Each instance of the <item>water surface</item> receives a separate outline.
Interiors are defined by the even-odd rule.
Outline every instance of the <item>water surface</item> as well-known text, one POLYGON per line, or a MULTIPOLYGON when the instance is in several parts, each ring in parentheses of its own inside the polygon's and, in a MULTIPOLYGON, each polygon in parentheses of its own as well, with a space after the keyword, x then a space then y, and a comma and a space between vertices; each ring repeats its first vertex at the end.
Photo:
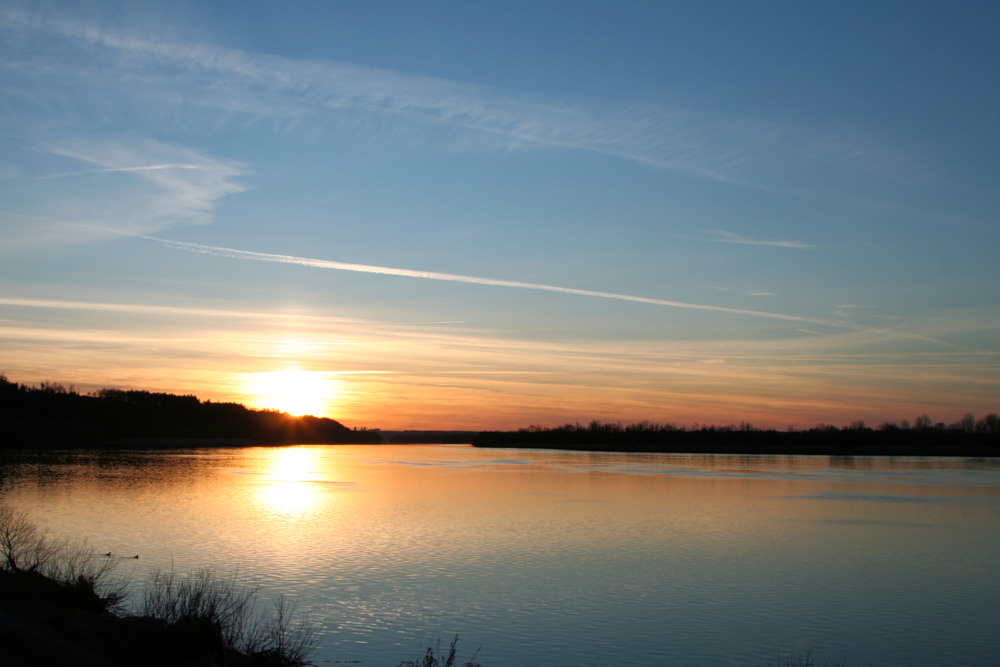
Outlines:
POLYGON ((461 658, 482 646, 477 659, 487 667, 518 665, 765 665, 780 653, 811 650, 814 656, 867 665, 995 665, 1000 661, 1000 462, 983 460, 613 454, 487 449, 458 446, 348 446, 23 454, 0 465, 0 495, 56 534, 87 538, 99 553, 111 551, 137 579, 151 568, 234 568, 260 582, 265 594, 288 593, 323 626, 316 662, 391 666, 420 655, 428 640, 460 635, 461 658))

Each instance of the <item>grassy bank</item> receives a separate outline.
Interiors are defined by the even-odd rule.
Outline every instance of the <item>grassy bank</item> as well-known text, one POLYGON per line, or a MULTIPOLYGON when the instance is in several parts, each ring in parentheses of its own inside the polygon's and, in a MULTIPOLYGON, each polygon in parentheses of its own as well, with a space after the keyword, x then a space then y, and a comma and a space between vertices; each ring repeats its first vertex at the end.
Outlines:
POLYGON ((126 581, 115 573, 114 560, 94 553, 87 543, 56 540, 40 531, 22 511, 0 505, 0 641, 5 666, 70 665, 77 667, 108 667, 142 665, 170 667, 183 665, 213 667, 296 667, 307 664, 315 633, 302 623, 293 622, 288 605, 280 598, 269 613, 258 604, 255 587, 240 582, 236 576, 220 576, 207 569, 185 576, 170 572, 153 572, 145 583, 136 611, 125 612, 126 581))

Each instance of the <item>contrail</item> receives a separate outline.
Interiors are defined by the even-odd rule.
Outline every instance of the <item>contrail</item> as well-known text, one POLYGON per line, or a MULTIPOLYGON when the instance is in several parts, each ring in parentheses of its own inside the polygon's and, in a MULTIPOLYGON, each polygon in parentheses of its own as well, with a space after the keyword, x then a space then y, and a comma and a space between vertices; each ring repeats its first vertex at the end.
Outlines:
MULTIPOLYGON (((341 262, 288 255, 259 252, 170 240, 154 236, 94 225, 64 221, 1 210, 1 213, 152 241, 171 248, 208 255, 238 259, 297 265, 325 269, 406 277, 543 291, 648 304, 667 307, 725 313, 818 325, 869 333, 898 336, 952 348, 980 353, 984 352, 937 339, 919 335, 870 327, 841 320, 835 321, 764 311, 707 305, 614 293, 507 280, 341 262)), ((804 333, 820 333, 801 329, 804 333)))
POLYGON ((855 325, 800 316, 754 310, 700 304, 615 293, 508 280, 417 270, 341 262, 281 254, 266 253, 186 242, 175 241, 147 235, 137 235, 142 238, 157 242, 171 248, 220 257, 304 266, 323 269, 396 276, 491 286, 516 288, 640 303, 677 308, 708 311, 838 327, 842 328, 857 329, 855 325))
POLYGON ((53 222, 152 241, 174 249, 227 258, 296 265, 323 269, 395 276, 542 291, 647 304, 668 307, 724 313, 827 326, 870 332, 869 328, 854 324, 765 311, 724 307, 623 294, 517 281, 435 272, 342 262, 289 255, 260 252, 171 240, 149 235, 94 225, 49 219, 12 212, 1 211, 22 217, 53 222))

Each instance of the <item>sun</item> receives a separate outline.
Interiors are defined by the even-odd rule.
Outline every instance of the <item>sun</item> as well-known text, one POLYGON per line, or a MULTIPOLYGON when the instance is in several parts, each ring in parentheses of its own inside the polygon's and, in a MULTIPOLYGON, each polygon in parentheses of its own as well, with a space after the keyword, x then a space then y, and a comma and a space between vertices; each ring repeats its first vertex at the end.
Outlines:
POLYGON ((254 402, 262 407, 287 412, 296 416, 309 415, 324 416, 337 393, 334 381, 325 372, 307 371, 296 369, 287 369, 281 371, 254 373, 250 382, 249 392, 254 396, 254 402))

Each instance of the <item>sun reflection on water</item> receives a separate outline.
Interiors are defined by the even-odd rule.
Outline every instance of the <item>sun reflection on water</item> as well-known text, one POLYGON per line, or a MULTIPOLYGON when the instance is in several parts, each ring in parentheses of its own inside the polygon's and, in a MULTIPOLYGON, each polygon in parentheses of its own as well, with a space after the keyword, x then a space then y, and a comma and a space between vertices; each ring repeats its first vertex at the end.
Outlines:
POLYGON ((270 512, 291 519, 303 518, 314 512, 324 496, 320 484, 323 480, 322 472, 318 468, 318 461, 315 451, 308 447, 285 447, 272 449, 269 453, 270 460, 263 461, 262 483, 256 497, 270 512))

